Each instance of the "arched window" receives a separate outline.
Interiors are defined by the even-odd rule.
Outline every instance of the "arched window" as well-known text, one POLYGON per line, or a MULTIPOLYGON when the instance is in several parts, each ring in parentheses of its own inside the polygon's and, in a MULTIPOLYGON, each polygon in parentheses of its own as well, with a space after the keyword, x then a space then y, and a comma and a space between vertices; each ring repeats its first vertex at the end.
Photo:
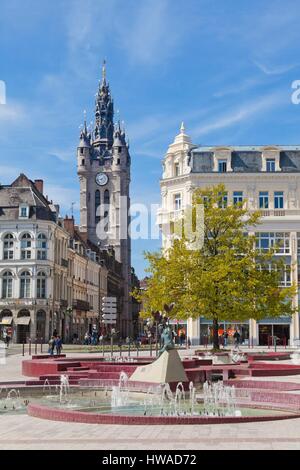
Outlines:
POLYGON ((40 260, 46 260, 47 258, 47 239, 46 235, 42 234, 39 234, 37 238, 37 259, 40 260))
POLYGON ((21 274, 20 279, 20 298, 30 298, 30 294, 31 280, 30 273, 27 271, 25 271, 21 274))
POLYGON ((104 227, 104 231, 107 232, 108 232, 109 228, 109 222, 108 218, 109 214, 108 211, 105 211, 104 216, 105 219, 107 219, 107 221, 104 227))
POLYGON ((180 168, 179 163, 175 163, 174 168, 174 176, 176 177, 180 175, 180 168))
POLYGON ((3 254, 3 259, 5 260, 9 260, 13 259, 14 255, 14 239, 12 234, 8 234, 4 237, 3 254))
POLYGON ((97 225, 100 221, 100 211, 99 207, 101 203, 100 194, 100 190, 96 190, 95 195, 95 222, 97 225))
POLYGON ((5 271, 2 277, 2 297, 3 299, 8 298, 12 298, 13 296, 13 276, 11 272, 9 271, 5 271))
POLYGON ((106 189, 104 192, 104 203, 105 205, 109 205, 110 203, 110 197, 109 190, 106 189))
POLYGON ((37 298, 41 299, 45 299, 46 297, 46 274, 43 272, 39 272, 37 278, 37 298))
POLYGON ((32 239, 30 234, 28 233, 27 233, 23 235, 21 239, 21 259, 31 259, 31 255, 32 239))

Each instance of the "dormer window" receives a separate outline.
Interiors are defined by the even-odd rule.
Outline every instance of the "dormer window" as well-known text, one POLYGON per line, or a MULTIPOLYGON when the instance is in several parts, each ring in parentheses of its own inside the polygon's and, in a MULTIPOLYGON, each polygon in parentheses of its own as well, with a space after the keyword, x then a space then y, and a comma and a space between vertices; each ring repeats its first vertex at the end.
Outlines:
POLYGON ((227 172, 227 160, 218 160, 218 171, 219 173, 223 173, 227 172))
POLYGON ((29 206, 27 205, 21 205, 19 208, 19 218, 28 218, 29 216, 29 206))
POLYGON ((277 172, 281 171, 280 164, 280 152, 279 148, 275 147, 267 147, 263 149, 262 154, 262 166, 261 171, 266 172, 277 172))
POLYGON ((275 166, 276 164, 275 159, 266 159, 266 171, 269 172, 275 172, 275 166))

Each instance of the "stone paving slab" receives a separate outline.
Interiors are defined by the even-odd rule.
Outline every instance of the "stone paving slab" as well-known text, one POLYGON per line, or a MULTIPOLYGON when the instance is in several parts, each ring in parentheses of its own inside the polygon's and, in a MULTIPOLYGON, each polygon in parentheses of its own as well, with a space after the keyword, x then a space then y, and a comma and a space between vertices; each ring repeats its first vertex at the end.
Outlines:
POLYGON ((27 416, 9 416, 0 417, 0 449, 48 449, 52 450, 63 449, 93 449, 97 450, 104 449, 117 449, 121 450, 148 449, 171 450, 216 449, 300 449, 300 419, 269 423, 254 423, 230 425, 178 426, 146 426, 92 425, 87 424, 54 422, 45 420, 40 420, 27 416))

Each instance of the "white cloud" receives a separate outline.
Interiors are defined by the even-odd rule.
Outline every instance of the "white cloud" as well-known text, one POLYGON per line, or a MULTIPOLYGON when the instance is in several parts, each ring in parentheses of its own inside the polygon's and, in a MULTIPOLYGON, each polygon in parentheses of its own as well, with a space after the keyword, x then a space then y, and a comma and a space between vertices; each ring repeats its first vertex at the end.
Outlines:
POLYGON ((201 126, 196 127, 191 130, 192 134, 197 137, 202 135, 209 134, 215 131, 246 121, 248 122, 252 118, 258 119, 263 113, 285 102, 286 96, 279 93, 274 93, 261 98, 257 98, 254 102, 248 102, 237 108, 230 111, 230 112, 217 116, 210 122, 201 126))
POLYGON ((264 74, 269 75, 280 75, 285 73, 299 66, 299 63, 287 65, 277 66, 268 66, 260 62, 256 61, 254 61, 254 63, 264 74))

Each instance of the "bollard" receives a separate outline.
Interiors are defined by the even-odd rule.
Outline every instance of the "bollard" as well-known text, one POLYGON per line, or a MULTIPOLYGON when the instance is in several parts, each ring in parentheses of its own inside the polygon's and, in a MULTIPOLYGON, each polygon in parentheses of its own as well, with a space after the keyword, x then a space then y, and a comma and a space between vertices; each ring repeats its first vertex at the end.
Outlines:
POLYGON ((150 357, 152 357, 152 341, 150 337, 150 357))
POLYGON ((268 334, 268 349, 270 349, 270 337, 268 334))
POLYGON ((37 340, 36 338, 35 345, 35 355, 37 355, 37 340))
POLYGON ((120 359, 122 356, 122 345, 121 344, 119 348, 120 350, 120 354, 119 352, 120 355, 120 359))
POLYGON ((31 357, 31 340, 29 337, 29 354, 31 357))
POLYGON ((139 348, 137 343, 136 345, 137 359, 139 356, 139 348))
POLYGON ((130 357, 131 349, 131 341, 129 341, 128 350, 128 357, 130 357))
POLYGON ((102 352, 104 358, 105 351, 104 344, 104 340, 102 343, 102 352))
POLYGON ((286 342, 286 337, 284 337, 283 340, 283 344, 285 349, 286 349, 286 345, 287 341, 286 342))
POLYGON ((40 349, 41 355, 43 352, 43 338, 41 338, 40 349))
POLYGON ((22 349, 22 356, 25 356, 25 344, 23 340, 22 349))

